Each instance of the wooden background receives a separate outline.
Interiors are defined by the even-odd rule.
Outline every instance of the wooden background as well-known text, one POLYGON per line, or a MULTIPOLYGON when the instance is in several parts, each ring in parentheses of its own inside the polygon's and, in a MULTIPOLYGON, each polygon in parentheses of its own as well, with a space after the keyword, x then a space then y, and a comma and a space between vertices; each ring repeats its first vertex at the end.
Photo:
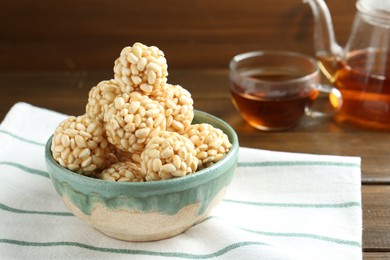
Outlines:
MULTIPOLYGON (((226 68, 231 57, 238 53, 252 50, 265 49, 291 50, 313 55, 313 18, 308 5, 299 0, 147 0, 140 1, 118 0, 0 0, 0 70, 111 70, 114 61, 124 46, 132 45, 136 41, 157 46, 165 52, 170 68, 226 68)), ((327 3, 332 13, 337 38, 341 44, 345 43, 349 34, 355 11, 355 0, 328 0, 327 3)))

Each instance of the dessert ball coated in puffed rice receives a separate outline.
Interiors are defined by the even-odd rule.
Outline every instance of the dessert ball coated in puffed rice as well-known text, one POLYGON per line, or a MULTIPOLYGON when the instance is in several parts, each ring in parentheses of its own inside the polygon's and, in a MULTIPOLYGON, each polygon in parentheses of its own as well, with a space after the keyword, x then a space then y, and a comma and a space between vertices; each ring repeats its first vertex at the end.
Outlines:
POLYGON ((164 107, 165 111, 165 115, 167 123, 167 130, 174 132, 183 133, 188 126, 191 125, 194 116, 193 105, 193 100, 189 91, 188 91, 179 85, 166 84, 163 88, 158 91, 153 92, 150 96, 152 99, 156 100, 164 107))
POLYGON ((111 151, 107 140, 105 136, 105 132, 101 121, 92 119, 88 115, 76 116, 72 116, 61 122, 54 132, 51 148, 53 158, 64 167, 75 172, 86 175, 91 175, 95 170, 99 170, 105 167, 108 162, 105 160, 110 160, 111 151))
POLYGON ((121 90, 119 84, 116 80, 112 79, 111 80, 107 80, 99 82, 96 86, 92 87, 89 93, 88 102, 86 106, 86 114, 93 118, 97 118, 103 120, 105 110, 108 108, 109 104, 111 104, 117 95, 121 94, 121 90))
POLYGON ((137 165, 131 162, 119 162, 117 163, 112 165, 108 168, 104 169, 99 177, 100 179, 109 181, 120 182, 141 182, 145 181, 140 171, 140 167, 137 165))
POLYGON ((168 68, 166 59, 163 52, 158 48, 154 46, 147 46, 141 43, 136 43, 131 47, 126 47, 121 51, 120 56, 115 62, 114 67, 114 78, 120 83, 122 92, 127 93, 134 91, 138 91, 147 95, 164 86, 167 81, 168 72, 167 69, 168 68))
POLYGON ((189 138, 194 145, 196 150, 196 156, 199 160, 198 170, 205 168, 215 163, 224 157, 230 149, 232 145, 229 140, 226 134, 221 130, 212 126, 212 125, 205 123, 200 124, 196 124, 189 126, 183 135, 189 138))
POLYGON ((195 172, 198 165, 198 160, 196 157, 196 151, 192 142, 187 138, 174 132, 166 131, 161 131, 149 141, 141 155, 141 172, 147 181, 154 181, 158 180, 184 176, 195 172))
POLYGON ((132 153, 138 153, 142 152, 147 142, 157 133, 166 129, 166 121, 163 107, 158 102, 151 99, 147 96, 143 95, 138 92, 133 92, 129 94, 125 93, 120 95, 115 98, 113 103, 111 103, 105 113, 104 118, 105 125, 108 141, 114 145, 118 149, 132 153))

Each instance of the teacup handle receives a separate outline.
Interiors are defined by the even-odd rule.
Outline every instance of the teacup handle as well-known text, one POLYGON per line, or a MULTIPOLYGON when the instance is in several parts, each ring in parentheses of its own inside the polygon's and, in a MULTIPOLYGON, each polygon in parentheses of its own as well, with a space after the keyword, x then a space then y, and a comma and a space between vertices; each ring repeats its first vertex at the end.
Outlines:
MULTIPOLYGON (((329 112, 325 112, 313 110, 309 107, 306 107, 305 112, 306 115, 313 118, 324 117, 330 117, 332 116, 339 111, 342 105, 343 101, 341 93, 337 88, 327 85, 318 84, 316 87, 319 91, 319 92, 323 93, 328 94, 329 102, 334 111, 329 112)), ((313 103, 316 102, 315 99, 313 103)))

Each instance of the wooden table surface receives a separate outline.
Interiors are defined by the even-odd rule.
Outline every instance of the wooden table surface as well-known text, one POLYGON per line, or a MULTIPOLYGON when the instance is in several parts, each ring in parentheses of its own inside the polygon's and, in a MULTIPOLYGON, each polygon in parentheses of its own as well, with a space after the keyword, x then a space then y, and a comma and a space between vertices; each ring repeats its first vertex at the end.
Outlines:
MULTIPOLYGON (((233 106, 229 97, 227 70, 222 69, 206 70, 188 69, 184 70, 170 70, 169 83, 180 84, 192 93, 195 108, 208 112, 225 120, 236 130, 241 146, 280 151, 306 153, 357 156, 362 157, 362 190, 363 212, 363 245, 364 259, 390 259, 390 162, 389 158, 390 150, 390 133, 364 129, 329 119, 323 119, 313 120, 303 119, 300 125, 293 129, 285 132, 263 132, 255 129, 245 123, 233 106)), ((1 121, 14 102, 27 102, 34 105, 73 115, 79 115, 84 113, 89 89, 100 81, 112 78, 112 71, 48 72, 36 71, 34 72, 0 72, 0 117, 1 121)))

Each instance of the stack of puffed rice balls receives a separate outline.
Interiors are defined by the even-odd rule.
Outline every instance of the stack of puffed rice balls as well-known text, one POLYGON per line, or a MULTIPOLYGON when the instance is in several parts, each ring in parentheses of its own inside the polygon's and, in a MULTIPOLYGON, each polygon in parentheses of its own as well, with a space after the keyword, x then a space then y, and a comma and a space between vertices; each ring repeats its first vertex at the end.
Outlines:
POLYGON ((120 56, 115 62, 114 69, 114 79, 102 81, 90 90, 85 114, 77 117, 71 116, 62 122, 56 129, 53 136, 51 148, 53 158, 63 167, 80 174, 109 181, 126 182, 134 182, 153 181, 185 176, 207 167, 217 162, 230 150, 231 146, 227 136, 219 129, 205 123, 199 124, 191 124, 194 116, 192 95, 181 86, 167 83, 167 62, 163 52, 153 45, 149 47, 141 43, 136 43, 131 47, 126 47, 121 51, 120 56))

